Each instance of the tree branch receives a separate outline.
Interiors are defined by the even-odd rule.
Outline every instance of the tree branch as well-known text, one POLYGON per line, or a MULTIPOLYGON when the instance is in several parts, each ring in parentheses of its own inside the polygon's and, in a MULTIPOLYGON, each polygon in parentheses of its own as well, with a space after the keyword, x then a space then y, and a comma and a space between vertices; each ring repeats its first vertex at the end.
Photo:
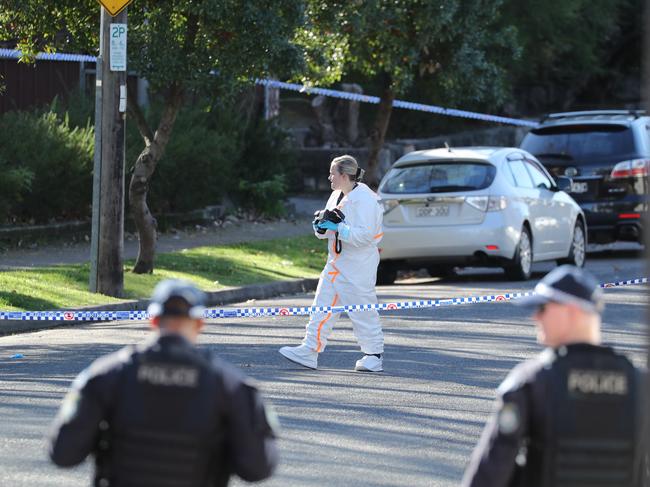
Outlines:
POLYGON ((165 106, 158 126, 153 137, 152 146, 152 151, 156 160, 162 155, 171 135, 174 123, 183 101, 184 89, 180 83, 174 82, 170 88, 168 93, 165 97, 165 106))
POLYGON ((143 113, 137 102, 137 99, 133 92, 132 88, 127 88, 127 95, 128 101, 127 105, 129 114, 135 121, 139 131, 145 142, 145 146, 149 147, 155 135, 147 123, 143 113))

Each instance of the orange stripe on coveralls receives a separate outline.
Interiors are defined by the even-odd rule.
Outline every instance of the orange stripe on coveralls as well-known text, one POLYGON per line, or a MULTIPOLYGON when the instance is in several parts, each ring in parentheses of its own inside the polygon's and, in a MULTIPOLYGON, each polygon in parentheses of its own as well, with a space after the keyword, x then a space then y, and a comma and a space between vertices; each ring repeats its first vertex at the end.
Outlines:
POLYGON ((332 271, 329 271, 328 274, 332 276, 331 281, 333 284, 338 274, 339 276, 340 272, 336 266, 335 267, 334 263, 331 263, 331 266, 336 270, 332 271))
MULTIPOLYGON (((317 345, 316 352, 320 352, 321 348, 321 344, 320 337, 322 328, 327 321, 329 320, 333 313, 329 312, 328 312, 327 316, 320 322, 318 327, 317 334, 317 345)), ((338 298, 338 294, 335 294, 333 301, 331 305, 331 306, 335 306, 337 302, 338 298)))
POLYGON ((334 259, 332 260, 331 265, 334 269, 334 271, 330 271, 329 270, 328 275, 332 276, 331 280, 332 284, 336 278, 340 273, 338 269, 334 264, 338 258, 339 258, 340 254, 336 253, 336 245, 334 241, 333 243, 332 243, 335 255, 334 259))
POLYGON ((381 238, 384 234, 384 232, 382 232, 378 234, 373 237, 375 239, 381 238))

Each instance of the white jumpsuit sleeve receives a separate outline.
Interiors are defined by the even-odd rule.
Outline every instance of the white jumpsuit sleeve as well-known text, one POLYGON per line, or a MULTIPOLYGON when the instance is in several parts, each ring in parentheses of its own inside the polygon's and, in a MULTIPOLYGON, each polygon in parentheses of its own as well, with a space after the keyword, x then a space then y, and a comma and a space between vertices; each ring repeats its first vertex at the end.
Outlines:
POLYGON ((379 208, 378 204, 375 200, 368 198, 362 198, 350 202, 344 207, 345 221, 339 224, 339 236, 342 241, 354 247, 361 247, 373 244, 377 235, 380 230, 378 223, 378 214, 379 208))

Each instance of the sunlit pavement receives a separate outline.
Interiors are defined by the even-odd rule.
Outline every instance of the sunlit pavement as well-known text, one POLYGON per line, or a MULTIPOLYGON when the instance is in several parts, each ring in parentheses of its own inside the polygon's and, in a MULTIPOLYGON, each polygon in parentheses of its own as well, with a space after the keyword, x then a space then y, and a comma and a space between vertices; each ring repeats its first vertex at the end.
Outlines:
MULTIPOLYGON (((405 486, 456 486, 491 407, 495 388, 514 364, 539 352, 527 312, 506 303, 489 303, 430 309, 386 312, 382 317, 386 338, 385 373, 355 373, 352 369, 359 355, 348 318, 341 319, 316 371, 309 371, 287 361, 276 352, 281 345, 296 344, 302 339, 305 319, 296 317, 226 320, 210 323, 200 341, 256 378, 267 399, 275 406, 283 426, 281 438, 282 463, 275 477, 263 485, 286 486, 348 486, 352 485, 405 486)), ((71 471, 56 469, 47 462, 45 435, 65 390, 76 373, 97 356, 145 338, 148 328, 142 323, 107 323, 75 328, 63 328, 0 338, 0 486, 65 486, 89 484, 90 463, 71 471), (8 358, 23 353, 23 359, 8 358)), ((378 290, 381 301, 470 296, 528 290, 553 264, 534 265, 534 280, 524 283, 507 282, 500 270, 468 269, 453 279, 439 280, 416 275, 378 290)), ((605 340, 631 354, 636 364, 644 363, 645 305, 647 301, 647 287, 630 286, 606 290, 605 340)), ((635 249, 589 254, 588 267, 602 283, 644 276, 644 265, 635 249)), ((311 294, 260 302, 253 305, 310 305, 311 294)))

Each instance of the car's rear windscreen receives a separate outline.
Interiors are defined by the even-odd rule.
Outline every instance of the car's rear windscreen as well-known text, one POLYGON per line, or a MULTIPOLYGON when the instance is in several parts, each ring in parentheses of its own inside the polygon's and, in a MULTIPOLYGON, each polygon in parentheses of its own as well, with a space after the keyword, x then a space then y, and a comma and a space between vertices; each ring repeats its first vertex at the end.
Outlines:
POLYGON ((634 153, 635 149, 633 133, 631 129, 625 125, 609 124, 596 125, 592 124, 578 125, 545 127, 532 130, 523 140, 521 148, 538 157, 552 157, 579 160, 598 158, 614 157, 624 154, 634 153))
POLYGON ((497 169, 491 164, 476 162, 455 162, 427 163, 398 167, 391 169, 380 189, 383 193, 396 194, 419 194, 478 190, 488 187, 493 182, 497 169))

